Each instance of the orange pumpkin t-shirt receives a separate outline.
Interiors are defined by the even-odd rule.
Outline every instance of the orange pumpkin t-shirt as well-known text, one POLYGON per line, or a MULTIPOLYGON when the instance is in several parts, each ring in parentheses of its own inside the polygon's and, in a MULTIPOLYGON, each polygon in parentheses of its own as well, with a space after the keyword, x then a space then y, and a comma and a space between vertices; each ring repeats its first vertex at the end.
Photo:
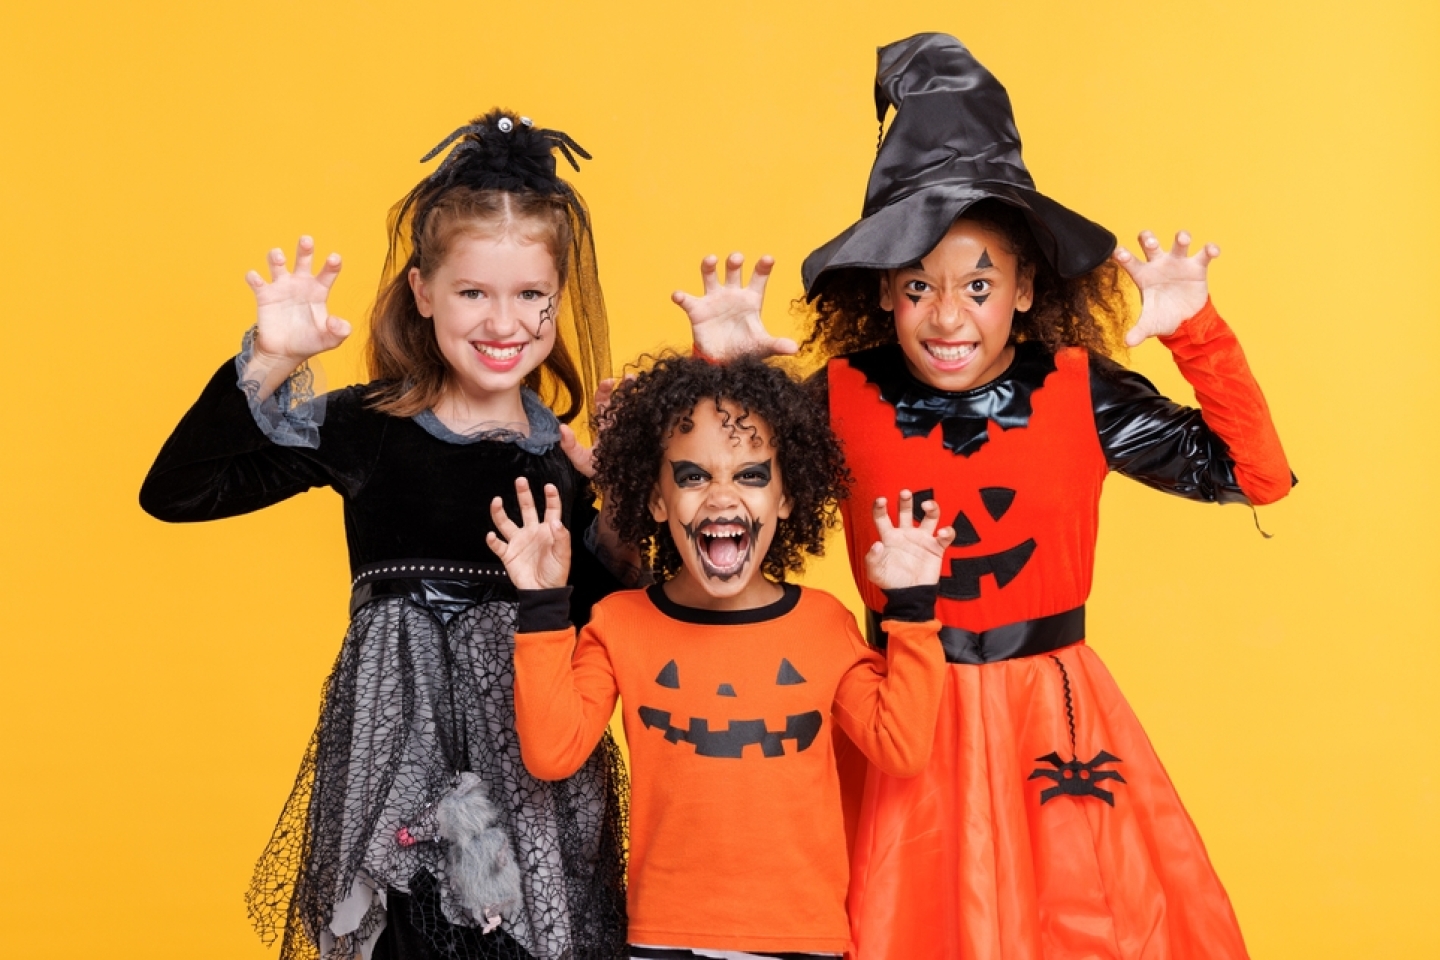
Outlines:
POLYGON ((667 600, 661 587, 613 594, 597 605, 577 641, 574 628, 516 635, 516 721, 525 764, 536 777, 559 780, 579 768, 595 747, 620 698, 631 763, 629 941, 636 943, 737 950, 844 952, 850 946, 845 904, 848 864, 831 724, 837 724, 877 767, 895 776, 914 776, 928 761, 944 672, 937 622, 887 620, 888 656, 866 645, 849 610, 823 592, 787 585, 781 601, 755 610, 718 612, 684 607, 667 600))

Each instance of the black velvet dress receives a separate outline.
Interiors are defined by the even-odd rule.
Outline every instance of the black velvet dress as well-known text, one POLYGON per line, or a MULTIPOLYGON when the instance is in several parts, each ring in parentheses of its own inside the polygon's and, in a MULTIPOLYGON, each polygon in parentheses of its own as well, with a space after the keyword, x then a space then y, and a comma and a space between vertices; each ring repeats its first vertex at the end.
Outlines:
POLYGON ((330 486, 342 496, 352 575, 351 625, 327 685, 318 723, 291 795, 255 873, 248 899, 252 918, 264 939, 283 936, 282 957, 424 957, 611 958, 624 950, 624 775, 618 750, 607 734, 587 764, 569 780, 547 783, 530 777, 521 760, 513 715, 514 588, 485 543, 492 497, 501 496, 515 517, 514 479, 526 475, 534 489, 556 483, 575 544, 572 572, 577 622, 585 622, 589 605, 618 584, 578 541, 594 516, 589 489, 559 449, 557 423, 535 396, 525 396, 530 435, 455 436, 429 414, 403 419, 367 408, 364 386, 340 390, 312 404, 294 404, 285 388, 263 405, 252 405, 237 384, 237 363, 224 364, 163 447, 141 490, 141 505, 159 519, 175 522, 210 520, 255 511, 316 486, 330 486), (454 898, 446 881, 445 846, 417 826, 463 770, 478 775, 508 837, 521 877, 521 902, 490 935, 454 898), (421 842, 401 844, 396 832, 413 827, 421 842))

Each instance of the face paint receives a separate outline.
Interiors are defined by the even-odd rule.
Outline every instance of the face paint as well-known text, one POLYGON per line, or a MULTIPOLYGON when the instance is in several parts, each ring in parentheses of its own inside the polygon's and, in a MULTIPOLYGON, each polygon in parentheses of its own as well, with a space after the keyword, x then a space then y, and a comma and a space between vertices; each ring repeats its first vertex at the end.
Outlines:
POLYGON ((779 599, 780 589, 759 573, 779 522, 789 515, 789 503, 784 494, 783 479, 772 456, 773 440, 768 423, 727 403, 718 408, 712 401, 703 401, 686 417, 682 417, 666 440, 666 455, 651 503, 652 516, 667 527, 680 555, 682 567, 664 586, 668 597, 679 604, 706 609, 750 609, 779 599))
POLYGON ((697 522, 681 522, 681 526, 706 575, 724 581, 728 581, 741 574, 753 558, 753 551, 764 523, 756 517, 747 523, 740 517, 701 520, 697 522))
POLYGON ((553 322, 555 312, 556 294, 551 294, 548 299, 546 306, 541 311, 534 338, 538 340, 543 337, 546 323, 553 322))
POLYGON ((919 265, 884 272, 880 280, 880 308, 893 312, 896 335, 910 373, 927 384, 945 391, 962 392, 989 383, 1006 370, 1014 353, 1009 343, 1014 312, 1028 310, 1034 298, 1030 274, 1021 271, 1003 236, 978 222, 958 219, 919 265))

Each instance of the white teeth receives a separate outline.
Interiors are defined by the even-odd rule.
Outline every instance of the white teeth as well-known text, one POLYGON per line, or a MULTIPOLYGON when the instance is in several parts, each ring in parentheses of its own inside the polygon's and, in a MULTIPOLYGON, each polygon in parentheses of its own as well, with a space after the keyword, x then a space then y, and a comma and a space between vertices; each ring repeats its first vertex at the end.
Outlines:
POLYGON ((943 362, 954 362, 963 359, 971 354, 976 350, 978 345, 973 343, 955 346, 942 345, 935 343, 926 343, 925 346, 928 352, 937 359, 943 362))
POLYGON ((472 343, 478 352, 489 358, 499 361, 507 361, 515 358, 523 350, 523 345, 501 348, 497 348, 479 343, 472 343))

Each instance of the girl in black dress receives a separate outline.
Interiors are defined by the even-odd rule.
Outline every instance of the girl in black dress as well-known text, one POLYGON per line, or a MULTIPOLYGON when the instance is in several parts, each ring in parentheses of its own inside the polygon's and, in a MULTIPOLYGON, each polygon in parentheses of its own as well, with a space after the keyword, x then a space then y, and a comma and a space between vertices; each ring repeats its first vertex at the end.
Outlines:
POLYGON ((256 870, 247 903, 263 939, 282 938, 282 957, 610 958, 624 945, 624 770, 608 735, 576 776, 552 784, 531 778, 521 761, 512 712, 515 589, 485 543, 494 495, 513 505, 516 477, 559 488, 565 525, 591 544, 577 550, 572 580, 584 606, 617 584, 593 554, 606 552, 586 479, 573 464, 589 460, 566 424, 581 414, 609 365, 605 317, 586 208, 571 186, 556 176, 554 151, 588 157, 568 136, 496 110, 460 129, 425 159, 456 143, 440 166, 404 198, 392 219, 387 278, 371 316, 370 383, 315 397, 306 360, 343 342, 351 327, 325 308, 341 259, 332 253, 312 275, 313 241, 302 236, 292 272, 279 249, 269 253, 270 282, 249 273, 259 313, 238 357, 223 364, 165 444, 140 493, 144 509, 171 522, 211 520, 259 510, 315 486, 329 486, 342 496, 352 573, 351 625, 326 688, 318 723, 288 802, 256 870))

